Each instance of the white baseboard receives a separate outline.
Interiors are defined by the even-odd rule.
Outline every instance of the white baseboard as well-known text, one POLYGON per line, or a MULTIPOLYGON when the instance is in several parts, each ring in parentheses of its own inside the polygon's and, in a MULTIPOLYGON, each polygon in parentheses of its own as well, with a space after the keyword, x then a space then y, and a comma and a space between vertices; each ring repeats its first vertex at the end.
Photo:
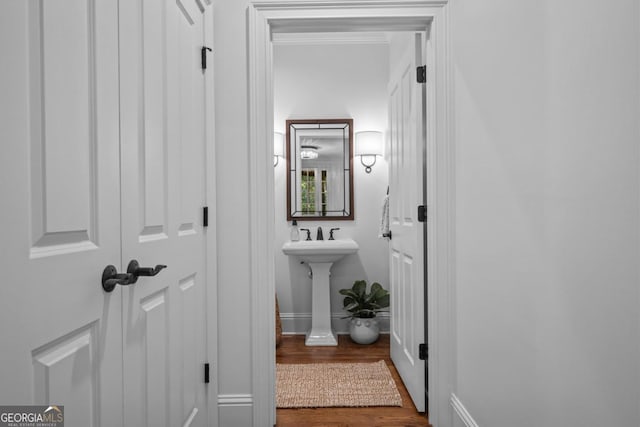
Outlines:
MULTIPOLYGON (((310 330, 311 326, 311 313, 280 313, 280 317, 282 322, 282 330, 284 335, 295 335, 304 334, 310 330)), ((333 330, 338 334, 348 334, 348 319, 341 319, 344 317, 344 313, 332 313, 331 320, 333 330)), ((381 333, 389 333, 390 329, 390 318, 389 313, 379 313, 377 317, 378 317, 381 333)))
POLYGON ((210 425, 223 427, 228 426, 241 426, 266 425, 263 423, 253 423, 253 396, 249 394, 245 395, 241 394, 233 395, 218 395, 218 420, 210 425))
POLYGON ((470 414, 456 395, 453 392, 450 399, 451 405, 454 410, 454 412, 465 427, 479 427, 479 426, 470 414))

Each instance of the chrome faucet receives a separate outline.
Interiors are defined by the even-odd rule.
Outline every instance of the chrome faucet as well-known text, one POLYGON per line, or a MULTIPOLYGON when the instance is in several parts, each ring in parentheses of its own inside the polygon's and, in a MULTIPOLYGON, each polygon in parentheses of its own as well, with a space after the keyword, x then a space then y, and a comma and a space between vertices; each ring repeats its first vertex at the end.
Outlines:
POLYGON ((321 227, 319 226, 317 229, 317 233, 316 240, 324 240, 323 237, 323 232, 321 227))

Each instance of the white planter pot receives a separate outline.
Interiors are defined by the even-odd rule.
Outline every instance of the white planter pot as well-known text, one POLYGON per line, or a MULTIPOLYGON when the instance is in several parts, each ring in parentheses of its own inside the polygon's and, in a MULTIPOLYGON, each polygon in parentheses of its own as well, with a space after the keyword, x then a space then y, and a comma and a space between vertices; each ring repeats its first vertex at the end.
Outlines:
POLYGON ((349 324, 349 330, 351 338, 353 341, 359 344, 370 344, 378 340, 379 334, 379 326, 377 318, 351 318, 349 324))

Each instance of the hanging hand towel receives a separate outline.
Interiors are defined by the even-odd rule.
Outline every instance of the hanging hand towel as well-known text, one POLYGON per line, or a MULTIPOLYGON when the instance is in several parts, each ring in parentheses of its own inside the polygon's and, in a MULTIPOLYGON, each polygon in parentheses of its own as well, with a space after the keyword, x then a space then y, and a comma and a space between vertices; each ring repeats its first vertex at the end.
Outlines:
POLYGON ((389 195, 387 194, 384 199, 382 209, 382 213, 378 238, 382 238, 389 236, 389 195))

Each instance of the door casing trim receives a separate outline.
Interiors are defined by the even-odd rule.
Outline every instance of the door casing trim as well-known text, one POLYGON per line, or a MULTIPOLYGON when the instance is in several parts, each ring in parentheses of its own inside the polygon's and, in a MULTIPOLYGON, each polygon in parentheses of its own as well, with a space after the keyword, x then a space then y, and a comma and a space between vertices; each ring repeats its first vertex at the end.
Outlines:
POLYGON ((253 419, 255 426, 275 426, 275 313, 274 180, 272 161, 273 107, 272 32, 330 31, 346 31, 428 30, 427 57, 427 81, 430 89, 427 101, 427 149, 429 173, 427 183, 429 214, 427 226, 429 230, 428 318, 429 332, 429 417, 432 424, 439 427, 452 425, 451 395, 454 391, 456 350, 455 345, 455 204, 455 162, 453 112, 453 85, 450 46, 449 0, 349 0, 345 1, 329 0, 262 0, 253 2, 248 9, 248 74, 250 237, 250 266, 253 419))

